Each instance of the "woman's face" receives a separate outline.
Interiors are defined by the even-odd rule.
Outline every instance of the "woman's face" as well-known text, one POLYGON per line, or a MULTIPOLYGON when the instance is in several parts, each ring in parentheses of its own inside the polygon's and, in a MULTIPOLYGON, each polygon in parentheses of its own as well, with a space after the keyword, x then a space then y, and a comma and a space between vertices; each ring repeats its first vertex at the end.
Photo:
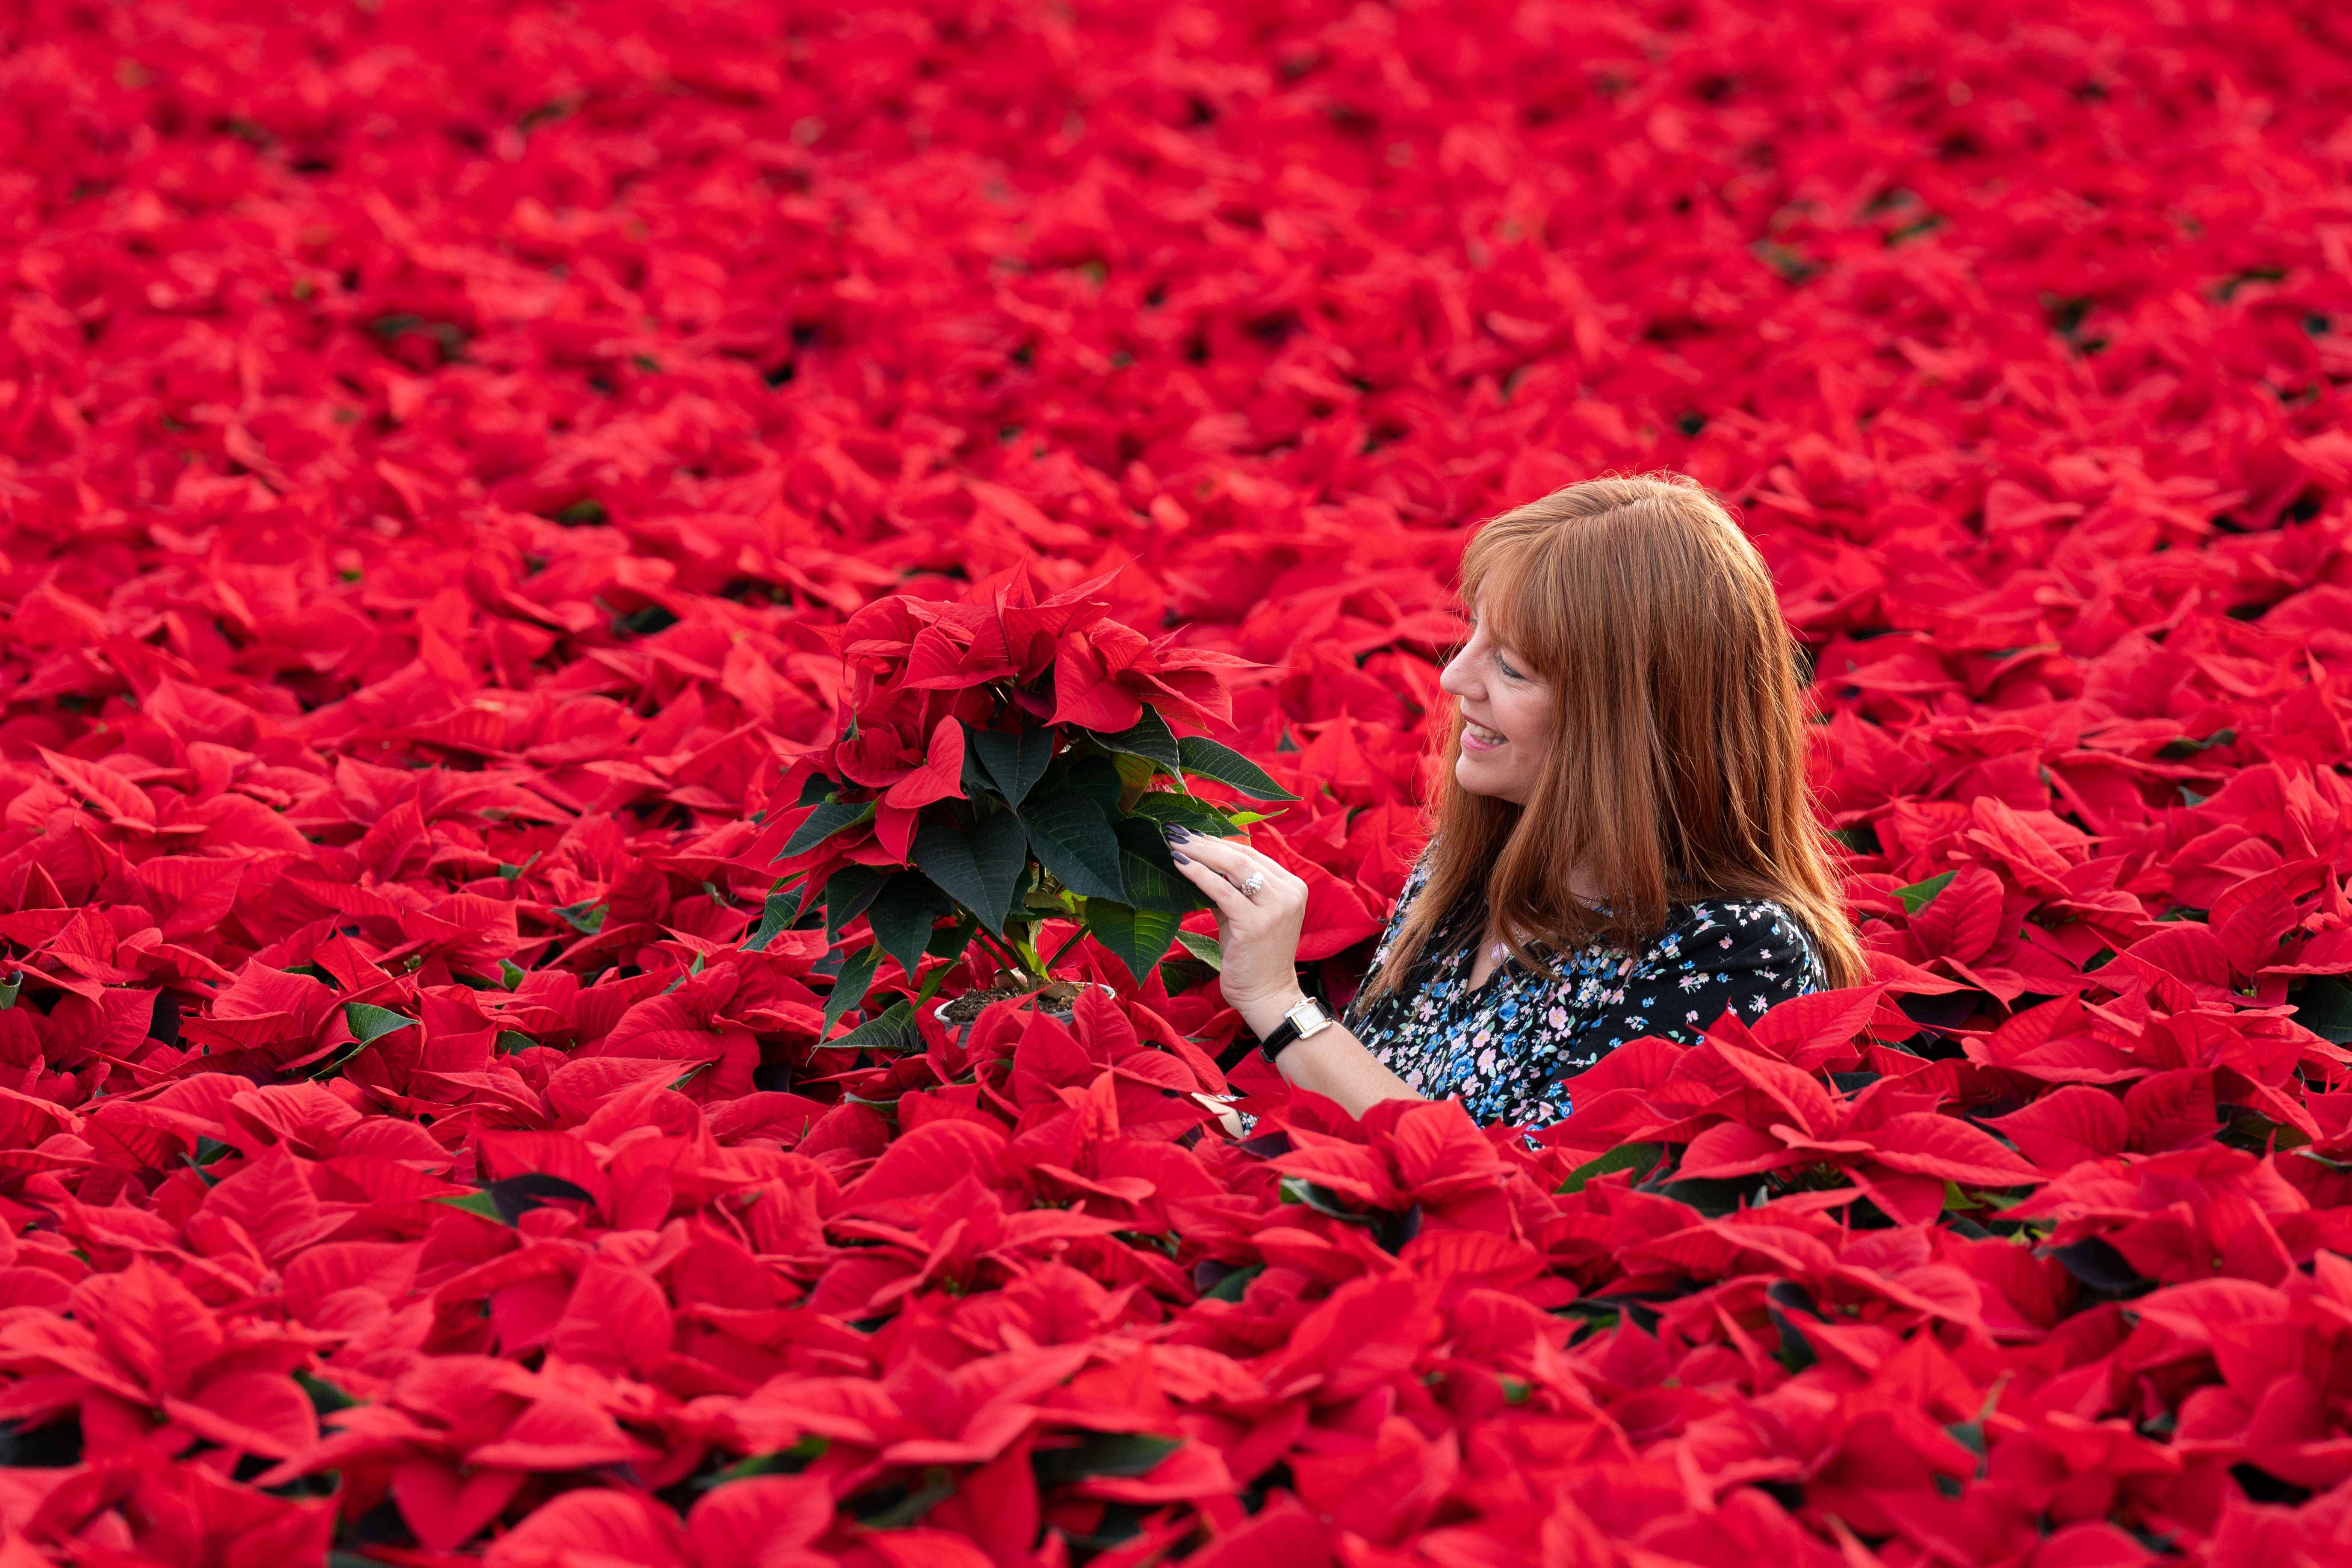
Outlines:
POLYGON ((1474 636, 1442 672, 1440 687, 1457 700, 1464 723, 1455 771, 1460 786, 1471 793, 1524 805, 1535 791, 1555 724, 1553 697, 1549 686, 1531 673, 1523 660, 1491 638, 1481 616, 1474 622, 1474 636))

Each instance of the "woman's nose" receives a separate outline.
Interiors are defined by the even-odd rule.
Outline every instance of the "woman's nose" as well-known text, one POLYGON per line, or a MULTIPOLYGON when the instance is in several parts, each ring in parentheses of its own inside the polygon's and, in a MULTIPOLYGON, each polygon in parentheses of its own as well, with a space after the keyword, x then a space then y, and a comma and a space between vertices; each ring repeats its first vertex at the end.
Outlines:
POLYGON ((1439 683, 1441 689, 1455 698, 1469 698, 1476 695, 1476 683, 1473 678, 1471 661, 1466 649, 1455 655, 1443 668, 1439 683))

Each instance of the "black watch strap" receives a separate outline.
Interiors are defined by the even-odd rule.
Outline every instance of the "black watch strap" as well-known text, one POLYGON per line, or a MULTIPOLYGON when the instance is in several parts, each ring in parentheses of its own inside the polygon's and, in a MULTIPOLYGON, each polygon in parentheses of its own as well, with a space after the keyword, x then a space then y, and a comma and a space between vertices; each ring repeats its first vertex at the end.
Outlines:
POLYGON ((1260 1055, 1269 1063, 1274 1063, 1282 1050, 1299 1037, 1300 1032, 1296 1023, 1286 1016, 1259 1043, 1260 1055))
MULTIPOLYGON (((1297 1021, 1289 1013, 1286 1015, 1256 1047, 1266 1061, 1273 1063, 1281 1051, 1302 1037, 1302 1030, 1297 1021)), ((1220 1072, 1232 1072, 1247 1055, 1252 1042, 1246 1029, 1238 1032, 1234 1039, 1215 1058, 1220 1072)), ((1324 1021, 1314 1025, 1316 1031, 1338 1021, 1338 1017, 1311 998, 1301 1004, 1301 1007, 1313 1006, 1324 1021)))
POLYGON ((1303 1037, 1304 1032, 1296 1016, 1301 1010, 1311 1006, 1319 1016, 1321 1021, 1311 1024, 1318 1030, 1336 1021, 1321 1005, 1309 997, 1290 1012, 1260 1041, 1259 1051, 1269 1065, 1275 1062, 1282 1050, 1303 1037))

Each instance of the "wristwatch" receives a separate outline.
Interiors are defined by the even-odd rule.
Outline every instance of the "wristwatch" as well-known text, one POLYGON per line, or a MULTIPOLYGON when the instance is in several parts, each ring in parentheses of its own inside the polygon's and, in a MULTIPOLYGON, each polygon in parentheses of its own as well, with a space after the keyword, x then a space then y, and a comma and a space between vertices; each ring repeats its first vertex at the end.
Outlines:
POLYGON ((1291 1044, 1318 1033, 1337 1022, 1314 998, 1304 998, 1285 1014, 1282 1019, 1260 1042, 1260 1053, 1268 1063, 1274 1063, 1281 1051, 1291 1044))

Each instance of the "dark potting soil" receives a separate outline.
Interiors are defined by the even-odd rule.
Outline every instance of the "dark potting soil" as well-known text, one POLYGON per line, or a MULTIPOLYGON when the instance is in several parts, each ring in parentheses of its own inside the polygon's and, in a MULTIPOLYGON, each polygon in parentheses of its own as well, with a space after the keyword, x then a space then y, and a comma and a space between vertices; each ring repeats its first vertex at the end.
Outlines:
POLYGON ((1024 988, 1002 985, 961 994, 944 1004, 940 1016, 948 1023, 959 1025, 973 1022, 985 1008, 1000 1001, 1016 1001, 1034 994, 1038 997, 1043 1011, 1066 1021, 1074 1010, 1078 986, 1059 982, 1034 993, 1024 988))

